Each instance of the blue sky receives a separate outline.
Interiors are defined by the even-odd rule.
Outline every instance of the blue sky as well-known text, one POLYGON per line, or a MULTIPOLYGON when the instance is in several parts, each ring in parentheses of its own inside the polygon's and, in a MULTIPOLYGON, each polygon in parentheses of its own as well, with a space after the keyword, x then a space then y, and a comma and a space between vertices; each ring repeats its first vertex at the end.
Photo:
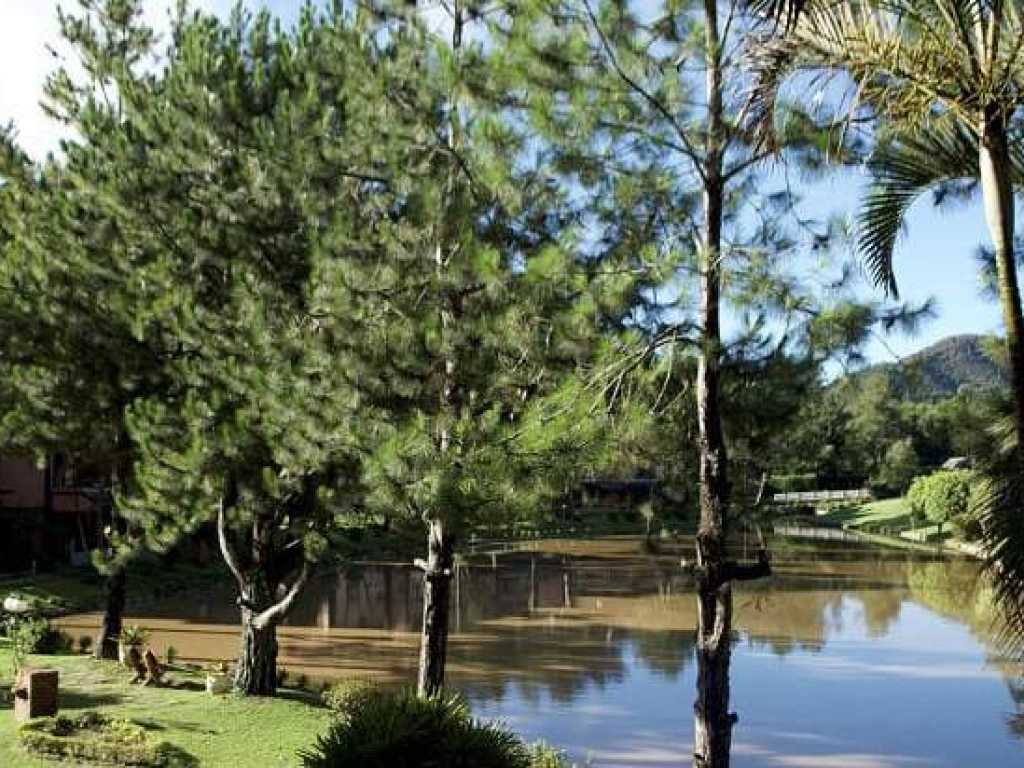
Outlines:
MULTIPOLYGON (((894 354, 902 356, 952 333, 997 333, 1000 328, 998 305, 980 295, 977 267, 973 255, 978 245, 987 242, 980 205, 974 203, 943 214, 933 210, 929 199, 922 199, 910 213, 907 231, 898 248, 896 266, 903 299, 917 302, 933 296, 937 303, 937 317, 925 325, 915 337, 893 335, 871 344, 867 352, 871 360, 892 360, 894 354)), ((57 40, 56 0, 3 0, 0 15, 0 121, 15 120, 20 139, 29 152, 38 157, 56 148, 61 135, 60 128, 47 120, 38 105, 44 79, 56 63, 44 46, 57 40)), ((847 214, 855 210, 863 179, 855 174, 846 174, 804 190, 808 214, 819 217, 835 212, 847 214)), ((166 29, 166 13, 173 0, 146 0, 147 20, 158 29, 166 29)), ((267 5, 276 12, 290 19, 301 5, 300 0, 271 0, 267 5)), ((233 5, 233 0, 193 0, 192 5, 223 13, 233 5)), ((867 297, 875 291, 865 282, 861 289, 867 297)), ((72 7, 76 4, 65 0, 65 5, 72 7)))

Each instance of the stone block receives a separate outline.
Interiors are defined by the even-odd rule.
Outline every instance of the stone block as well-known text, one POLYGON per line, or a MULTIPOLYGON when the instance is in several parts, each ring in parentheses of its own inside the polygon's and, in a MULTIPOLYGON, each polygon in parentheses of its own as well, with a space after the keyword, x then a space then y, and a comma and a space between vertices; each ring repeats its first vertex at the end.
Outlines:
POLYGON ((32 718, 56 715, 58 710, 59 682, 59 675, 57 670, 28 669, 21 672, 14 688, 15 700, 15 719, 19 722, 24 722, 32 718))

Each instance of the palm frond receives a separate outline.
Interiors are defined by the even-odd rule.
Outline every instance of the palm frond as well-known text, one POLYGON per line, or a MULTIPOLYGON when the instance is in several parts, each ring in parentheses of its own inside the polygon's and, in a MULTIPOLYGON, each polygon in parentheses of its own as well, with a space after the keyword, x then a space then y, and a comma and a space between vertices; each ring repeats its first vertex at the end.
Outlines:
POLYGON ((998 625, 993 629, 1004 651, 1015 656, 1024 655, 1024 480, 1018 468, 1007 470, 988 470, 985 493, 980 494, 973 513, 981 523, 982 534, 980 542, 986 569, 994 589, 994 596, 999 615, 998 625))
POLYGON ((957 122, 948 121, 931 125, 911 135, 898 137, 875 152, 869 164, 873 178, 872 186, 858 214, 858 250, 874 283, 893 296, 899 296, 893 263, 895 245, 907 212, 920 195, 947 182, 976 178, 978 174, 978 144, 976 136, 957 122))

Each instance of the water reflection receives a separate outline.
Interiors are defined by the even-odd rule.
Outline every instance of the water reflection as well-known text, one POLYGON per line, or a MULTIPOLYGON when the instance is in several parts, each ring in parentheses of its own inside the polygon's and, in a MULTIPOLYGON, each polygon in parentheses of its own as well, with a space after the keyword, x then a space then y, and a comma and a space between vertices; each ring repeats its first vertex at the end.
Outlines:
MULTIPOLYGON (((741 719, 734 733, 734 766, 995 766, 1024 764, 1024 707, 1019 667, 998 658, 988 641, 991 624, 972 564, 877 550, 843 542, 807 543, 776 541, 773 578, 737 587, 732 699, 741 719)), ((454 585, 449 681, 469 695, 480 714, 504 718, 528 735, 563 745, 595 766, 688 766, 694 689, 695 598, 692 583, 677 565, 689 542, 679 541, 655 555, 644 554, 635 539, 605 539, 594 542, 545 542, 528 551, 469 558, 458 566, 454 585)), ((323 576, 312 586, 281 634, 282 663, 291 671, 318 678, 368 674, 394 683, 414 680, 421 593, 420 573, 403 565, 372 565, 323 576)), ((132 618, 153 629, 155 646, 174 645, 181 656, 200 660, 230 658, 235 654, 237 616, 229 589, 170 601, 132 618)), ((76 617, 67 623, 84 631, 96 618, 76 617)))

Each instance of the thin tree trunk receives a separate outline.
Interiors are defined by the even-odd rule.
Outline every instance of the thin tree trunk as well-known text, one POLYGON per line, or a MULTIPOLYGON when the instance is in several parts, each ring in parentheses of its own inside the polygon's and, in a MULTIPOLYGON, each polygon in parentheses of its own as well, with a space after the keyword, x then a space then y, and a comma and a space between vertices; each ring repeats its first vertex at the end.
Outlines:
POLYGON ((119 567, 107 574, 106 585, 106 603, 101 627, 94 644, 94 655, 96 659, 118 660, 118 653, 119 638, 123 627, 123 615, 126 599, 126 572, 124 567, 119 567))
POLYGON ((698 671, 694 737, 694 768, 728 768, 733 719, 729 712, 729 669, 732 608, 732 591, 725 574, 726 510, 728 498, 727 457, 721 422, 720 397, 720 359, 721 355, 720 298, 722 271, 721 236, 724 201, 723 158, 725 127, 723 118, 721 53, 717 19, 717 0, 704 0, 707 119, 704 177, 704 238, 701 269, 701 308, 702 342, 696 385, 699 434, 700 520, 697 536, 698 593, 697 650, 698 671))
MULTIPOLYGON (((444 683, 447 651, 451 579, 454 565, 454 532, 447 530, 445 521, 435 516, 427 520, 428 557, 426 562, 416 561, 424 573, 423 608, 417 691, 420 697, 432 697, 441 693, 444 683)), ((456 352, 451 336, 461 310, 460 301, 450 290, 450 278, 446 274, 451 253, 445 253, 449 223, 441 220, 435 231, 435 262, 439 293, 440 348, 444 367, 439 401, 441 421, 438 437, 438 454, 443 462, 453 448, 451 426, 459 417, 459 393, 456 352)), ((456 95, 453 91, 449 96, 446 143, 455 155, 460 147, 459 111, 456 95)), ((453 6, 452 50, 459 57, 462 39, 463 10, 458 1, 453 6)), ((453 204, 456 170, 450 170, 448 179, 444 212, 453 204)))
POLYGON ((272 696, 276 694, 278 646, 276 636, 276 622, 259 623, 259 616, 271 603, 273 596, 265 580, 258 576, 249 582, 244 590, 241 608, 242 633, 240 650, 235 673, 234 686, 237 691, 245 695, 272 696))
POLYGON ((447 650, 449 603, 451 577, 454 560, 453 538, 445 531, 443 522, 432 519, 428 525, 428 560, 420 565, 424 572, 423 608, 422 627, 417 686, 418 694, 422 697, 430 697, 438 695, 443 690, 447 650))
POLYGON ((1014 251, 1014 202, 1010 175, 1011 165, 1004 117, 998 111, 988 110, 982 115, 979 165, 986 219, 994 247, 997 273, 998 290, 1006 334, 1006 343, 1015 410, 1015 427, 1018 446, 1017 461, 1021 463, 1024 450, 1024 324, 1014 251))

